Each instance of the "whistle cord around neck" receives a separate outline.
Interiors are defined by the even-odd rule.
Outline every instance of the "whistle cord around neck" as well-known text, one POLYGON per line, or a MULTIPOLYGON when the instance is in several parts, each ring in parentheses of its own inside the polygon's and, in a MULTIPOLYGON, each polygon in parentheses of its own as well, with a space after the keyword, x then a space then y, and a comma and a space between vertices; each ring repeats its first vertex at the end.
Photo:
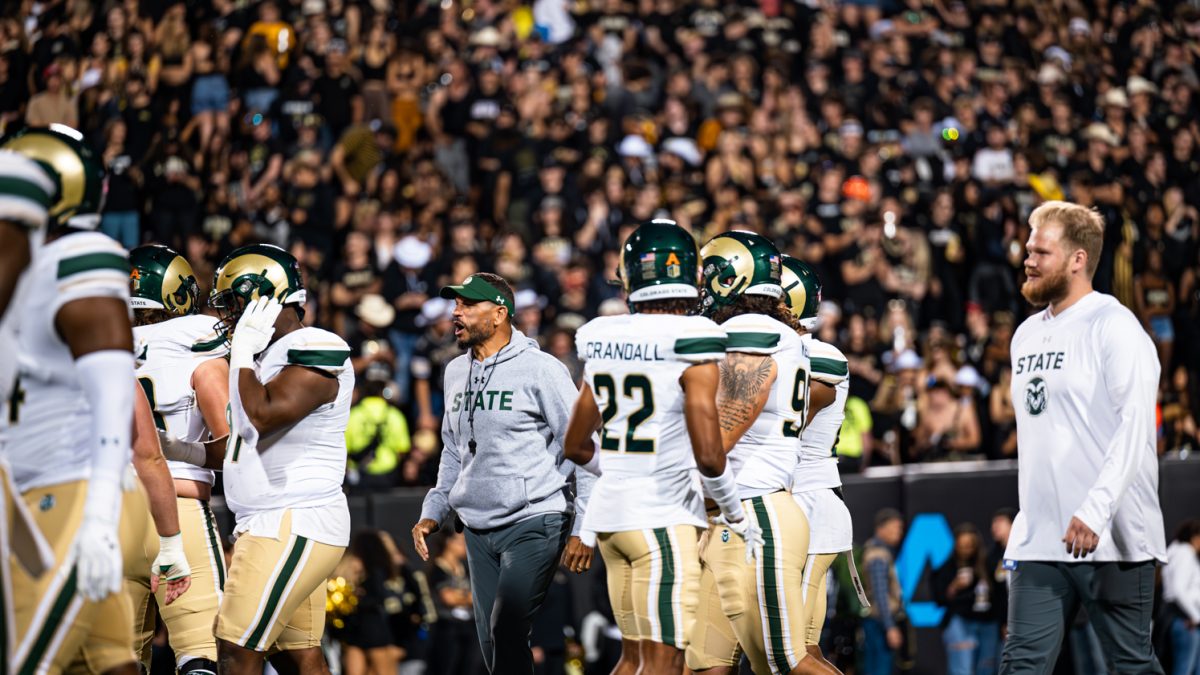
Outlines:
POLYGON ((474 422, 476 410, 476 406, 473 398, 476 393, 481 393, 485 391, 498 366, 500 353, 504 350, 502 348, 495 354, 492 364, 483 366, 487 373, 478 392, 473 392, 470 383, 473 378, 473 374, 468 379, 468 387, 467 394, 469 410, 468 415, 468 421, 470 432, 470 436, 468 444, 469 451, 472 455, 476 454, 477 444, 475 439, 474 422))

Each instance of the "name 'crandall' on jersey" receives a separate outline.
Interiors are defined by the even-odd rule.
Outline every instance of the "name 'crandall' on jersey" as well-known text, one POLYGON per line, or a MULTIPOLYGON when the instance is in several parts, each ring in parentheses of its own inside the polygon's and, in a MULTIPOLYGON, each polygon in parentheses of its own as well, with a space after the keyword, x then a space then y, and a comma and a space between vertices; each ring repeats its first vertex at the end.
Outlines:
POLYGON ((1017 366, 1015 374, 1019 375, 1028 372, 1032 372, 1046 370, 1062 370, 1065 352, 1059 351, 1057 352, 1045 352, 1032 354, 1019 357, 1016 362, 1017 366))
POLYGON ((661 361, 666 360, 659 353, 657 344, 648 343, 590 341, 585 346, 587 359, 610 359, 650 361, 661 361))

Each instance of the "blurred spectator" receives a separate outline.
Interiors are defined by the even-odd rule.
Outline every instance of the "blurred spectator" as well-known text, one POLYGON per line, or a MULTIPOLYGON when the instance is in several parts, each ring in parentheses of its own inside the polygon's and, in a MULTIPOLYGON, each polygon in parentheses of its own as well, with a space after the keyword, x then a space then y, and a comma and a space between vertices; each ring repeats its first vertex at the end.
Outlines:
POLYGON ((107 174, 108 187, 100 229, 128 249, 138 246, 141 242, 138 184, 142 174, 125 146, 129 128, 121 118, 110 120, 105 131, 105 141, 102 157, 107 174))
POLYGON ((451 318, 454 306, 453 301, 438 297, 427 300, 415 322, 417 327, 423 328, 424 332, 414 345, 411 372, 418 430, 434 431, 438 428, 444 408, 444 400, 441 390, 441 384, 445 367, 461 353, 454 336, 451 318))
POLYGON ((883 441, 881 448, 888 463, 896 464, 909 457, 913 434, 920 420, 919 407, 919 379, 922 360, 913 350, 907 349, 894 356, 889 375, 884 378, 870 406, 874 412, 874 426, 876 437, 883 441))
POLYGON ((425 268, 432 258, 432 247, 415 236, 410 235, 400 240, 395 246, 392 263, 384 270, 382 294, 396 309, 395 320, 389 332, 389 337, 400 365, 397 375, 400 401, 405 402, 409 400, 410 369, 402 365, 411 362, 416 344, 421 335, 422 327, 417 325, 417 319, 425 302, 430 298, 428 291, 435 282, 425 268))
POLYGON ((872 419, 870 408, 864 400, 855 396, 851 396, 846 399, 845 415, 836 446, 839 470, 846 473, 857 473, 870 464, 871 452, 873 446, 872 419))
POLYGON ((958 396, 952 383, 936 378, 927 388, 925 394, 918 402, 918 421, 915 431, 914 457, 934 459, 954 459, 973 454, 979 450, 980 440, 980 429, 972 399, 958 396))
POLYGON ((934 572, 931 582, 934 600, 946 609, 942 624, 943 640, 946 649, 947 671, 950 675, 990 675, 996 672, 999 660, 1000 623, 993 600, 995 583, 992 572, 987 566, 987 558, 978 529, 970 523, 964 523, 954 529, 955 546, 950 558, 934 572))
POLYGON ((401 456, 409 451, 411 444, 407 422, 403 414, 389 398, 394 396, 394 385, 391 380, 390 369, 374 363, 366 372, 366 380, 362 387, 363 397, 351 408, 346 433, 346 440, 348 456, 347 471, 349 488, 367 491, 385 490, 395 486, 397 479, 396 471, 401 456))
POLYGON ((387 531, 380 531, 379 535, 387 548, 398 574, 387 581, 389 601, 384 604, 388 615, 394 647, 398 650, 397 656, 402 663, 400 670, 402 675, 408 670, 424 671, 428 648, 428 631, 437 620, 437 613, 424 571, 413 567, 387 531))
POLYGON ((202 185, 186 149, 180 140, 172 139, 163 142, 146 158, 150 168, 146 173, 146 192, 153 195, 149 220, 152 232, 156 241, 178 249, 186 236, 196 231, 198 201, 196 195, 202 185))
POLYGON ((1175 368, 1162 395, 1161 413, 1163 426, 1163 433, 1160 440, 1164 443, 1160 452, 1169 448, 1190 450, 1200 444, 1200 437, 1196 421, 1196 399, 1191 383, 1191 376, 1186 368, 1181 365, 1175 368))
POLYGON ((870 615, 863 619, 863 662, 865 675, 891 675, 897 652, 904 646, 905 638, 899 623, 905 619, 901 588, 896 572, 895 559, 904 535, 904 521, 899 512, 889 508, 876 513, 874 536, 865 543, 862 556, 865 573, 864 584, 871 603, 870 615))
POLYGON ((1174 540, 1168 548, 1168 561, 1163 570, 1163 598, 1166 605, 1159 619, 1169 624, 1169 632, 1173 675, 1193 675, 1200 672, 1200 556, 1200 520, 1193 519, 1185 522, 1178 531, 1174 540))
POLYGON ((475 675, 481 670, 482 656, 479 650, 472 611, 472 596, 466 562, 466 545, 462 534, 448 531, 442 533, 437 539, 441 549, 435 552, 428 577, 439 619, 433 628, 429 664, 430 672, 447 675, 475 675))
POLYGON ((26 115, 26 121, 29 126, 46 127, 56 122, 74 128, 79 126, 76 103, 69 94, 64 82, 62 67, 57 63, 52 63, 45 68, 42 74, 44 85, 43 91, 35 95, 29 100, 26 115))
POLYGON ((1015 414, 1011 393, 1011 381, 1012 377, 1011 368, 1006 367, 1001 369, 998 383, 991 389, 989 396, 989 413, 992 425, 992 433, 995 449, 992 453, 993 458, 1011 458, 1016 455, 1017 448, 1015 414))
POLYGON ((392 634, 389 607, 403 601, 396 594, 395 581, 402 578, 400 570, 380 531, 363 529, 354 535, 347 553, 352 558, 353 582, 358 599, 356 611, 346 617, 344 630, 339 632, 343 646, 342 658, 343 674, 348 675, 366 675, 370 673, 395 673, 399 659, 392 634))
MULTIPOLYGON (((1170 364, 1175 338, 1175 333, 1172 318, 1176 308, 1176 288, 1173 282, 1165 275, 1163 263, 1163 253, 1156 249, 1151 249, 1146 252, 1146 269, 1134 278, 1134 286, 1136 314, 1151 336, 1158 351, 1160 364, 1170 364)), ((1169 369, 1163 368, 1164 380, 1169 369)))
POLYGON ((1009 572, 1004 567, 1005 554, 1017 510, 1012 508, 1002 508, 992 516, 990 529, 993 544, 987 555, 986 569, 992 580, 991 586, 993 613, 1001 628, 1000 632, 1001 644, 1007 635, 1008 597, 1008 584, 1009 572))

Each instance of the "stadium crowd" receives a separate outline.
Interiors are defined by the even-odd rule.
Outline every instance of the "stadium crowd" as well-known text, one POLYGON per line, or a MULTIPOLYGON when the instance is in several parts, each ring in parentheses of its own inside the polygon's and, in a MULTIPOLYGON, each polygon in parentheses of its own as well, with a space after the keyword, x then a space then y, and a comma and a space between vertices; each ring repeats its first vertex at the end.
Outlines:
POLYGON ((848 470, 879 464, 1015 455, 1016 445, 1008 379, 1008 339, 1028 308, 1018 295, 1028 212, 1042 200, 1064 197, 1099 209, 1108 224, 1097 286, 1133 308, 1154 338, 1164 364, 1161 392, 1161 450, 1195 446, 1200 304, 1200 159, 1197 109, 1200 12, 1188 4, 972 1, 720 2, 538 0, 531 7, 495 0, 424 2, 297 0, 178 2, 12 2, 0 28, 0 121, 7 129, 60 122, 80 127, 110 171, 104 230, 129 247, 150 239, 179 247, 207 287, 214 265, 235 246, 259 240, 287 247, 302 260, 311 290, 309 318, 350 339, 359 376, 405 414, 378 434, 380 415, 367 416, 359 441, 375 485, 430 485, 436 462, 441 367, 457 353, 448 326, 449 306, 430 291, 477 270, 495 270, 518 286, 518 324, 577 372, 572 331, 596 314, 625 311, 613 279, 620 243, 631 223, 670 217, 703 238, 734 227, 759 231, 819 269, 825 285, 821 336, 851 357, 852 397, 839 451, 848 470))

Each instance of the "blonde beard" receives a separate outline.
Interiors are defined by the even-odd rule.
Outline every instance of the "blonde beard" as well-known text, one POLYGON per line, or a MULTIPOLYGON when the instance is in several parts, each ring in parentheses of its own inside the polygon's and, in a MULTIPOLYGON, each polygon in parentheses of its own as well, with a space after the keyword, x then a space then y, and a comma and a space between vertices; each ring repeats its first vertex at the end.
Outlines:
POLYGON ((1043 274, 1036 284, 1027 279, 1022 285, 1021 292, 1027 301, 1038 307, 1046 306, 1067 296, 1070 288, 1070 279, 1065 264, 1062 269, 1057 270, 1049 274, 1043 274))

